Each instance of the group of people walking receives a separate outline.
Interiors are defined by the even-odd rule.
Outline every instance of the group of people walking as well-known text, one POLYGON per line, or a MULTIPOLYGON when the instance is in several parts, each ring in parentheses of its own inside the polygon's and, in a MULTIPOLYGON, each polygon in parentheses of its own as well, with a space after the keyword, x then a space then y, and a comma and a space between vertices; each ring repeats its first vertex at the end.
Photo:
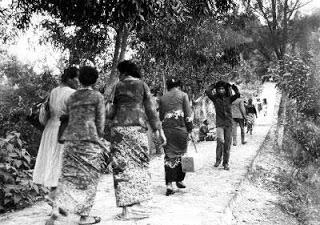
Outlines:
MULTIPOLYGON (((246 144, 245 137, 245 125, 247 128, 247 133, 252 134, 254 124, 257 117, 257 111, 253 103, 252 98, 249 98, 248 103, 241 97, 238 88, 235 86, 223 81, 220 81, 207 87, 205 92, 208 97, 213 103, 215 107, 216 117, 216 137, 217 135, 216 160, 214 166, 217 167, 222 163, 223 168, 226 170, 230 170, 229 163, 231 142, 235 147, 237 144, 237 126, 240 125, 241 135, 241 144, 246 144), (213 93, 213 89, 215 89, 215 94, 213 93)), ((266 115, 267 107, 266 99, 264 99, 264 115, 266 115)), ((210 130, 201 128, 200 132, 202 135, 210 130)), ((208 125, 207 120, 205 120, 203 128, 208 125)), ((199 137, 204 140, 205 140, 205 137, 199 137)))
POLYGON ((166 195, 174 194, 173 182, 179 188, 186 188, 183 182, 185 175, 181 166, 181 157, 187 150, 188 137, 192 130, 192 114, 187 94, 180 90, 180 82, 172 78, 167 80, 168 92, 161 97, 159 104, 159 113, 154 107, 150 90, 146 83, 142 81, 140 72, 136 64, 130 61, 123 61, 118 64, 118 69, 120 73, 119 80, 114 87, 113 103, 115 108, 114 113, 106 115, 105 101, 101 93, 92 88, 99 76, 96 68, 85 66, 78 69, 74 67, 66 69, 61 77, 61 84, 50 92, 49 101, 50 117, 46 123, 42 136, 33 176, 33 182, 48 187, 50 191, 45 200, 52 206, 52 212, 50 218, 46 221, 47 225, 53 224, 61 216, 66 216, 70 213, 76 214, 80 217, 78 223, 82 225, 99 223, 102 218, 89 215, 93 205, 100 176, 105 161, 103 155, 107 149, 103 138, 106 120, 111 122, 111 145, 109 155, 113 173, 116 205, 122 208, 122 213, 117 215, 117 219, 124 220, 134 218, 147 218, 150 212, 141 203, 151 198, 151 180, 149 168, 150 157, 147 130, 149 125, 157 138, 163 143, 165 154, 164 164, 165 172, 165 183, 167 187, 166 195), (67 116, 68 120, 66 128, 61 134, 61 118, 67 116))
MULTIPOLYGON (((125 220, 135 218, 147 218, 150 214, 149 209, 141 204, 152 197, 150 172, 149 168, 150 156, 147 130, 151 128, 156 138, 162 143, 165 155, 164 160, 166 195, 169 196, 175 193, 174 183, 179 188, 187 188, 184 183, 185 173, 182 169, 182 157, 187 151, 188 141, 193 130, 192 112, 187 94, 181 90, 181 82, 174 78, 168 78, 166 83, 168 91, 159 99, 158 111, 155 107, 149 87, 141 78, 141 74, 136 64, 128 60, 118 63, 119 80, 113 88, 113 99, 114 111, 106 114, 106 103, 102 94, 92 88, 99 76, 96 68, 85 66, 78 69, 74 67, 66 69, 61 77, 61 84, 52 90, 49 97, 49 104, 50 118, 46 123, 42 136, 33 176, 33 182, 49 187, 50 192, 45 200, 52 206, 52 213, 45 225, 54 224, 58 217, 72 213, 80 216, 78 224, 82 225, 99 223, 102 218, 89 215, 93 205, 101 172, 105 166, 106 161, 104 155, 109 156, 112 169, 117 207, 122 207, 122 211, 116 218, 120 220, 125 220), (111 127, 111 146, 109 151, 105 144, 104 133, 106 122, 112 124, 106 127, 111 127), (61 133, 61 118, 68 118, 66 128, 61 133)), ((208 87, 205 93, 213 101, 216 110, 217 142, 215 168, 222 164, 225 170, 229 170, 230 147, 232 142, 232 134, 236 122, 243 128, 244 120, 250 123, 251 114, 257 114, 250 109, 252 103, 249 99, 246 112, 244 114, 238 88, 220 80, 215 84, 208 87), (238 118, 233 116, 232 105, 239 105, 239 111, 242 116, 238 118)), ((243 131, 241 132, 242 144, 245 144, 243 131)))

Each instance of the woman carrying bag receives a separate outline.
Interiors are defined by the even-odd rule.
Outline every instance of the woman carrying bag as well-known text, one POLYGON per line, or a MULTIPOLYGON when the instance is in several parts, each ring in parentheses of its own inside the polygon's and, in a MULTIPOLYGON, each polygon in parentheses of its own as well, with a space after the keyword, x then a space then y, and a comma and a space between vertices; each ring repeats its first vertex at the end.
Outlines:
POLYGON ((40 112, 47 115, 39 115, 40 122, 42 122, 45 127, 43 131, 39 148, 33 173, 33 182, 49 188, 50 192, 46 199, 50 202, 54 200, 55 192, 61 172, 63 149, 63 145, 58 143, 58 133, 61 122, 60 121, 60 117, 66 113, 67 108, 66 104, 69 98, 76 90, 75 90, 78 85, 78 68, 72 67, 65 69, 61 77, 61 84, 52 90, 48 99, 47 108, 48 112, 40 112))
POLYGON ((59 216, 59 209, 79 216, 79 225, 95 224, 100 222, 101 218, 96 216, 90 216, 91 209, 93 205, 103 163, 102 153, 104 149, 101 139, 103 137, 105 122, 105 104, 103 96, 97 91, 93 90, 93 86, 96 82, 99 76, 96 68, 85 66, 80 69, 79 79, 81 86, 78 90, 71 95, 67 103, 67 113, 69 116, 69 120, 60 140, 64 142, 64 151, 61 175, 58 184, 53 214, 45 225, 52 225, 59 216))
POLYGON ((168 196, 174 194, 172 182, 176 182, 176 186, 179 188, 185 188, 183 181, 185 177, 185 173, 182 171, 181 158, 187 151, 188 141, 188 137, 192 130, 192 112, 187 94, 180 90, 180 81, 173 78, 169 78, 166 83, 167 84, 168 92, 161 97, 159 105, 160 119, 162 122, 162 126, 168 143, 164 147, 165 156, 164 160, 165 174, 165 180, 167 188, 166 195, 168 196))

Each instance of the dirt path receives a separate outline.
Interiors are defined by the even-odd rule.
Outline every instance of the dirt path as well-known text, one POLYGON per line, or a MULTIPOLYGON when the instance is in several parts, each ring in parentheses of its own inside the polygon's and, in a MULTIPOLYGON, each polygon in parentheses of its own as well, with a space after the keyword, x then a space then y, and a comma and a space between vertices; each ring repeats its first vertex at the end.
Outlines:
MULTIPOLYGON (((148 225, 211 225, 232 224, 232 211, 239 195, 237 194, 241 188, 241 185, 245 180, 253 161, 271 126, 275 121, 277 113, 277 106, 279 102, 279 95, 276 95, 276 91, 273 84, 267 83, 264 87, 261 97, 267 96, 268 100, 268 114, 265 118, 262 114, 257 122, 253 135, 247 137, 248 144, 232 147, 230 163, 231 171, 226 171, 221 168, 214 168, 215 150, 216 142, 204 142, 198 144, 199 158, 203 163, 201 168, 195 173, 191 173, 187 174, 185 182, 187 188, 179 191, 172 196, 168 197, 164 195, 165 191, 164 179, 163 156, 155 158, 151 164, 154 197, 148 204, 152 209, 153 212, 151 217, 147 219, 136 221, 117 221, 114 217, 122 210, 116 207, 114 194, 112 177, 109 175, 103 176, 98 187, 98 191, 94 207, 92 211, 92 215, 98 215, 102 217, 101 225, 127 225, 131 224, 148 225)), ((44 224, 50 209, 45 203, 41 202, 31 207, 17 212, 5 214, 0 217, 0 224, 7 225, 37 225, 44 224)), ((69 218, 57 222, 57 224, 74 224, 74 218, 69 218)))
POLYGON ((276 139, 275 138, 275 130, 276 126, 273 126, 266 138, 248 174, 248 178, 242 184, 238 196, 231 209, 233 217, 232 224, 235 225, 297 225, 299 224, 297 220, 294 216, 284 212, 281 208, 281 205, 285 199, 280 194, 279 188, 283 188, 283 184, 281 181, 281 176, 285 173, 289 173, 292 169, 288 162, 287 158, 274 147, 276 139))

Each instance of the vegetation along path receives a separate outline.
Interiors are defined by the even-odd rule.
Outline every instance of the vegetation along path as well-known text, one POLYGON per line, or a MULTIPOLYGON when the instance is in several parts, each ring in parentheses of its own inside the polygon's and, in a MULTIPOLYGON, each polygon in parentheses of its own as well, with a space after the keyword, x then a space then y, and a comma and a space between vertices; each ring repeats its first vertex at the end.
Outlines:
MULTIPOLYGON (((239 200, 245 194, 249 195, 252 193, 244 193, 242 186, 245 185, 248 172, 259 150, 265 141, 267 135, 271 128, 276 122, 277 110, 280 97, 272 83, 265 83, 261 97, 268 97, 268 116, 260 115, 258 119, 252 136, 248 135, 247 138, 248 143, 244 145, 232 146, 230 166, 230 171, 225 171, 222 167, 218 168, 214 168, 216 142, 204 142, 197 144, 198 150, 198 157, 202 167, 194 173, 187 174, 185 182, 188 188, 178 190, 175 194, 169 197, 165 196, 163 156, 158 156, 152 160, 151 167, 154 198, 146 204, 152 209, 152 213, 151 217, 146 219, 133 221, 118 221, 114 217, 122 211, 116 207, 114 193, 112 175, 106 175, 103 176, 99 185, 94 207, 92 211, 92 215, 98 215, 102 217, 101 225, 127 225, 131 224, 152 225, 162 225, 166 224, 175 225, 200 225, 228 224, 237 223, 233 215, 232 209, 240 219, 238 205, 239 200)), ((0 217, 0 224, 11 225, 38 225, 43 224, 50 212, 50 207, 43 202, 40 202, 35 205, 20 211, 5 214, 0 217)), ((75 218, 68 218, 59 220, 56 224, 75 224, 75 218)), ((246 218, 252 213, 249 211, 243 211, 246 215, 240 218, 246 218)), ((259 195, 259 191, 253 190, 252 195, 259 195)), ((190 145, 190 151, 193 151, 190 145)))

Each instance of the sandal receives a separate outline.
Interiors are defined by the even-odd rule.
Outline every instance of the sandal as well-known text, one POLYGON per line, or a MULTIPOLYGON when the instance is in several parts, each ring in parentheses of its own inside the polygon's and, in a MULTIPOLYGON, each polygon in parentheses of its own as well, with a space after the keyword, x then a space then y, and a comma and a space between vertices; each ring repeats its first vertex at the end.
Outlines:
POLYGON ((116 221, 117 220, 123 221, 127 221, 131 219, 129 217, 125 217, 121 214, 123 213, 121 213, 115 216, 116 221))
POLYGON ((93 218, 94 221, 92 222, 79 222, 78 225, 87 225, 96 224, 100 222, 101 221, 101 217, 96 216, 93 216, 89 218, 93 218))
POLYGON ((169 196, 174 194, 176 192, 172 189, 167 188, 166 192, 166 196, 169 196))
MULTIPOLYGON (((47 195, 47 196, 44 197, 44 201, 50 206, 51 206, 53 209, 55 205, 54 200, 47 195)), ((60 207, 58 207, 58 210, 59 214, 65 217, 69 216, 68 215, 68 212, 64 209, 60 207)), ((51 212, 50 216, 52 214, 51 212)))

